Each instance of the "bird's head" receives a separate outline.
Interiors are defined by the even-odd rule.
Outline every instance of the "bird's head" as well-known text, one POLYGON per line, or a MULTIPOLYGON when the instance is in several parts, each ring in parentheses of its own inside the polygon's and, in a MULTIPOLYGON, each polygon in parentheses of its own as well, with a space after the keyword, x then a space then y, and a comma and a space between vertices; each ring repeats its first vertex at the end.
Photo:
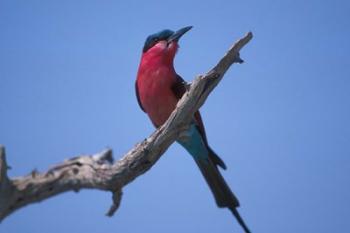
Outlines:
POLYGON ((175 32, 167 29, 151 35, 147 37, 143 49, 143 56, 152 57, 159 57, 168 59, 173 60, 174 57, 178 48, 178 42, 181 37, 188 31, 192 28, 192 26, 188 26, 188 27, 181 28, 181 29, 175 32))

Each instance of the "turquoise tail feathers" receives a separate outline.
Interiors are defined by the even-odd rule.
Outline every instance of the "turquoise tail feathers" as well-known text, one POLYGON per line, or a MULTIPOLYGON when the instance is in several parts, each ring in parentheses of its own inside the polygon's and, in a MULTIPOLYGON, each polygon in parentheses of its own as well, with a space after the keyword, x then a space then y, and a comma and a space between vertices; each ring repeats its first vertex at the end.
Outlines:
POLYGON ((188 131, 183 134, 186 134, 182 136, 178 141, 192 156, 195 160, 200 159, 204 159, 208 158, 209 154, 209 152, 205 145, 204 141, 203 141, 202 137, 194 124, 192 124, 188 130, 188 131))
POLYGON ((201 135, 196 126, 192 124, 185 136, 179 139, 178 142, 191 154, 199 168, 213 194, 218 207, 222 208, 226 208, 230 209, 232 213, 235 217, 246 233, 250 233, 250 231, 241 217, 239 213, 236 208, 239 207, 239 202, 238 200, 229 187, 220 172, 217 166, 219 166, 226 169, 226 167, 222 160, 213 151, 204 141, 201 135))

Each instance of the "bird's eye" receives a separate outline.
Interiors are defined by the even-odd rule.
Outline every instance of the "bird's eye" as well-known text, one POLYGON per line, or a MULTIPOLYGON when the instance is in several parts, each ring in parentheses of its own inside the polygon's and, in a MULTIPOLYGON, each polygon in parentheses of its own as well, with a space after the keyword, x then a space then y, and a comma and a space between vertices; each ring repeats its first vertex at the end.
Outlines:
POLYGON ((158 36, 157 38, 156 36, 153 40, 154 42, 158 42, 159 40, 158 36))

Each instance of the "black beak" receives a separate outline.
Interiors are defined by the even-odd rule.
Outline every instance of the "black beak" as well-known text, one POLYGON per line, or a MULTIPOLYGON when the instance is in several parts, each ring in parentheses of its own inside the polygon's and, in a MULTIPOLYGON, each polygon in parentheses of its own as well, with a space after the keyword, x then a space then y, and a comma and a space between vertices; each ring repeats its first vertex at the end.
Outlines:
POLYGON ((191 26, 186 26, 188 27, 181 28, 181 29, 177 31, 172 35, 168 38, 168 44, 169 44, 174 41, 176 42, 188 31, 193 27, 191 26))

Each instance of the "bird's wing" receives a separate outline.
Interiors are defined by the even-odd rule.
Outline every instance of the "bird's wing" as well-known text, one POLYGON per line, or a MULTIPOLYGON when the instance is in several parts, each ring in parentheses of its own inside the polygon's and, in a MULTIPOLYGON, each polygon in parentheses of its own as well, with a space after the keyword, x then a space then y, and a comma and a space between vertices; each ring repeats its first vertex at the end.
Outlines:
POLYGON ((136 80, 135 84, 135 88, 137 100, 140 107, 144 112, 146 112, 142 105, 139 94, 138 85, 136 80))
MULTIPOLYGON (((181 98, 186 91, 186 82, 181 76, 177 75, 176 82, 173 84, 172 89, 173 92, 177 99, 181 99, 181 98)), ((205 130, 203 122, 199 111, 197 111, 194 115, 196 125, 202 137, 206 144, 208 144, 205 130)))

